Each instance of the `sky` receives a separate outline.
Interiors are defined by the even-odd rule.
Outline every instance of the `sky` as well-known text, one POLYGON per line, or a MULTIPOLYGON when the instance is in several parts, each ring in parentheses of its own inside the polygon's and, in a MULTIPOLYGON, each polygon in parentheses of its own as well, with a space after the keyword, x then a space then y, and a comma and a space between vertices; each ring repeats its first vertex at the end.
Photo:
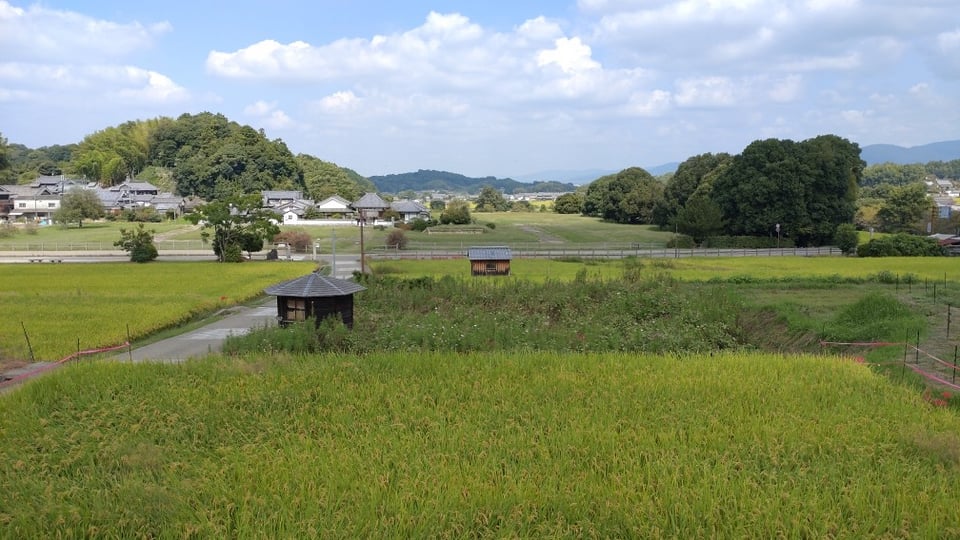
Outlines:
POLYGON ((739 153, 749 142, 769 138, 801 140, 832 133, 863 145, 882 143, 910 146, 960 138, 960 0, 488 0, 484 2, 436 0, 215 0, 144 2, 125 0, 48 0, 36 3, 0 0, 0 136, 31 148, 80 142, 88 134, 129 121, 213 111, 285 142, 293 153, 305 153, 353 169, 366 176, 434 169, 474 176, 520 177, 555 170, 618 170, 631 166, 651 167, 708 152, 739 153))

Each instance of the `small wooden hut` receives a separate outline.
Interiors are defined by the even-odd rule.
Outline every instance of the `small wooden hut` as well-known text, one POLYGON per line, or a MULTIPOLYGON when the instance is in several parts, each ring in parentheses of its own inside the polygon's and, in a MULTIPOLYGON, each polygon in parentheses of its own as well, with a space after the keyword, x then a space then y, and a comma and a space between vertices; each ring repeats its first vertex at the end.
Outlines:
POLYGON ((510 248, 505 246, 495 246, 491 247, 472 247, 468 248, 468 258, 471 264, 471 273, 473 276, 484 275, 509 275, 512 256, 510 248))
POLYGON ((324 276, 315 272, 308 275, 274 285, 265 289, 266 293, 277 297, 278 320, 282 326, 293 322, 302 321, 314 316, 318 325, 326 317, 339 316, 347 327, 353 327, 353 294, 366 288, 352 281, 324 276))

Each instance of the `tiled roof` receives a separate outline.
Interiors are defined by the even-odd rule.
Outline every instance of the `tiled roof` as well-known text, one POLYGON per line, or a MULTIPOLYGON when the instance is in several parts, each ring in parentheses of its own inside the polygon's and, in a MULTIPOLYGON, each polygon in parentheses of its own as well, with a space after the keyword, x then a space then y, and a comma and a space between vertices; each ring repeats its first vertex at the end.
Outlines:
POLYGON ((421 204, 415 201, 407 200, 400 200, 391 202, 390 207, 397 212, 405 214, 418 213, 427 213, 430 211, 421 204))
POLYGON ((352 204, 353 207, 357 209, 385 209, 390 206, 379 196, 375 193, 365 193, 360 199, 352 204))
POLYGON ((511 260, 512 256, 510 248, 506 246, 492 246, 488 247, 472 247, 468 248, 468 259, 472 261, 475 260, 511 260))
POLYGON ((364 287, 352 281, 329 277, 320 275, 315 272, 308 275, 268 287, 264 291, 269 295, 290 297, 309 298, 343 296, 348 295, 364 290, 364 287))

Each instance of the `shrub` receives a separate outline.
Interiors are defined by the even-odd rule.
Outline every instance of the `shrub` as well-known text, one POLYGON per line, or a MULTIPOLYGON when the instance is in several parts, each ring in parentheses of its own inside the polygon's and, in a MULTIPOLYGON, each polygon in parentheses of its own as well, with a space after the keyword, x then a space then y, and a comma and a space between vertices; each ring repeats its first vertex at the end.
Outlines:
POLYGON ((496 224, 492 222, 488 222, 484 225, 488 228, 492 230, 496 229, 496 224))
MULTIPOLYGON (((774 237, 736 236, 717 236, 707 238, 704 242, 703 247, 708 248, 731 249, 772 249, 778 247, 778 239, 774 237)), ((793 239, 787 238, 781 238, 779 241, 779 247, 784 248, 791 248, 795 246, 793 239)))
POLYGON ((136 228, 129 230, 120 228, 121 238, 113 244, 129 253, 131 262, 143 263, 155 260, 158 256, 158 252, 154 242, 154 232, 146 230, 143 223, 139 223, 136 228))
POLYGON ((284 243, 291 246, 294 251, 301 252, 307 251, 313 245, 313 239, 307 232, 300 230, 289 230, 280 233, 274 236, 273 241, 275 243, 284 243))
POLYGON ((696 244, 694 240, 691 236, 685 235, 678 235, 669 240, 666 244, 666 248, 677 248, 688 249, 695 248, 696 244))
POLYGON ((843 253, 848 255, 855 253, 859 242, 859 238, 855 226, 849 223, 839 224, 834 235, 834 243, 843 253))
POLYGON ((15 227, 7 221, 0 223, 0 238, 9 238, 15 235, 17 231, 15 227))
POLYGON ((408 242, 405 232, 400 229, 394 229, 387 235, 385 243, 388 248, 397 249, 404 249, 408 242))
POLYGON ((942 256, 947 255, 947 251, 934 238, 923 237, 902 233, 874 239, 857 248, 856 254, 861 257, 894 257, 907 256, 911 257, 942 256))

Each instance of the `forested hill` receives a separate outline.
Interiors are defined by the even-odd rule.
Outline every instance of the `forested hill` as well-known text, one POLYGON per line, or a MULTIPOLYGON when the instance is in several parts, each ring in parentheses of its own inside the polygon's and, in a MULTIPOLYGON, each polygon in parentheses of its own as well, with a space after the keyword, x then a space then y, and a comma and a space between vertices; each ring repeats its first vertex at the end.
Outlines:
POLYGON ((417 191, 438 191, 480 193, 482 186, 491 186, 506 193, 529 192, 573 192, 577 187, 570 183, 548 182, 522 183, 509 178, 501 179, 493 177, 472 178, 452 172, 428 170, 419 170, 414 172, 376 176, 372 176, 368 179, 373 182, 379 191, 389 193, 397 193, 408 190, 417 191))
POLYGON ((908 148, 889 144, 879 144, 863 146, 861 156, 868 165, 887 163, 902 164, 917 164, 933 162, 946 162, 960 159, 960 140, 952 140, 932 143, 908 148))

